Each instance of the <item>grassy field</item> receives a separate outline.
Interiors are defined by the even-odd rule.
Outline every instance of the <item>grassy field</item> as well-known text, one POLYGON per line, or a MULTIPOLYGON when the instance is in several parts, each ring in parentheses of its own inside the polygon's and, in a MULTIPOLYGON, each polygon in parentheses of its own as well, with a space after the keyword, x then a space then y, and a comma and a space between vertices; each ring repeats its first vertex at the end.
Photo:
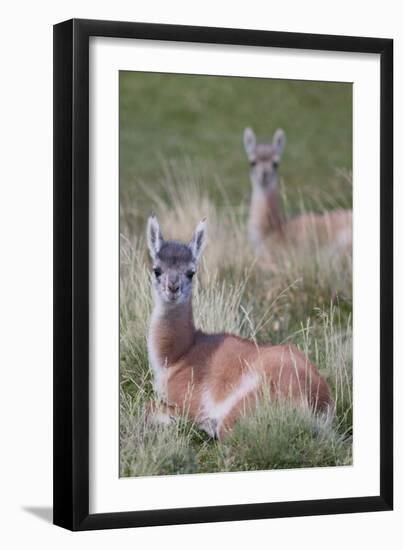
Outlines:
POLYGON ((318 211, 332 207, 351 207, 352 91, 351 85, 341 84, 120 73, 120 175, 121 231, 120 378, 121 382, 120 441, 121 475, 127 476, 325 466, 352 464, 352 310, 351 267, 317 249, 310 252, 294 250, 287 254, 276 273, 271 275, 256 260, 247 238, 246 222, 250 187, 247 164, 242 145, 242 133, 245 126, 252 126, 261 140, 268 139, 279 125, 286 131, 287 144, 281 169, 282 206, 291 214, 306 209, 318 211), (146 339, 151 308, 149 261, 145 244, 145 223, 150 211, 156 211, 166 238, 189 239, 197 222, 207 215, 210 237, 195 284, 194 307, 196 325, 209 332, 226 330, 258 341, 276 343, 293 342, 308 354, 331 386, 337 407, 337 414, 333 421, 315 417, 309 410, 286 403, 273 403, 267 398, 254 416, 242 420, 229 438, 222 442, 211 440, 185 417, 169 426, 148 426, 144 417, 145 405, 152 395, 152 380, 148 365, 146 339))

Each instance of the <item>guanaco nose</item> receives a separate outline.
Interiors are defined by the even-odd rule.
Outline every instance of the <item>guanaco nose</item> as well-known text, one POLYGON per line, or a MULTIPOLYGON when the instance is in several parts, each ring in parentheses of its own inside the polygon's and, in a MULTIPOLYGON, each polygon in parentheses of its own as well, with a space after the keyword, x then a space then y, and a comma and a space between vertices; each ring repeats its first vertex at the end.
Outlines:
POLYGON ((172 280, 169 280, 167 285, 170 292, 175 293, 179 290, 179 282, 177 278, 176 278, 172 280))

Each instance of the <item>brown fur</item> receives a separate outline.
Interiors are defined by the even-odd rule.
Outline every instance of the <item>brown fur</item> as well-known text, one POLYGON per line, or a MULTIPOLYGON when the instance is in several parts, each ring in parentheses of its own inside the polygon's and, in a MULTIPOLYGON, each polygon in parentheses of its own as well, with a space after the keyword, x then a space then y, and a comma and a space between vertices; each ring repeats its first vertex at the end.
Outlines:
MULTIPOLYGON (((321 214, 312 213, 304 214, 288 219, 282 228, 281 234, 277 235, 278 239, 286 240, 288 243, 301 244, 307 241, 312 241, 317 240, 319 244, 326 244, 334 241, 344 230, 350 236, 343 246, 351 245, 351 234, 352 214, 351 210, 335 210, 333 211, 327 211, 321 214)), ((269 231, 266 235, 268 237, 269 231)))
POLYGON ((286 220, 282 214, 278 205, 278 198, 276 193, 272 193, 267 196, 253 199, 253 202, 251 206, 251 216, 250 225, 253 229, 261 238, 265 238, 272 233, 277 232, 282 236, 285 223, 286 220))
POLYGON ((307 399, 310 405, 317 410, 326 410, 332 403, 329 389, 317 370, 301 352, 293 345, 278 346, 256 345, 252 342, 229 334, 210 335, 194 329, 193 323, 185 328, 182 318, 177 315, 172 318, 159 321, 152 336, 161 362, 168 370, 166 404, 173 410, 188 414, 195 422, 203 421, 202 395, 207 386, 215 403, 220 403, 230 395, 239 385, 242 375, 249 372, 259 373, 259 382, 256 388, 234 406, 225 419, 218 435, 221 436, 228 432, 245 410, 249 410, 261 392, 263 384, 269 384, 272 397, 280 395, 297 401, 307 399), (187 346, 182 346, 180 356, 178 345, 173 342, 178 341, 187 341, 187 346))
POLYGON ((162 358, 164 363, 166 359, 171 364, 175 364, 182 355, 193 345, 195 332, 193 322, 192 309, 191 302, 190 302, 172 310, 164 316, 156 326, 151 337, 153 341, 153 345, 157 348, 159 357, 162 358))
POLYGON ((311 213, 301 214, 287 219, 282 213, 278 204, 277 190, 273 190, 270 194, 251 200, 250 226, 260 241, 270 238, 277 239, 279 244, 300 244, 309 241, 316 241, 322 245, 330 244, 336 240, 344 231, 350 235, 344 247, 351 247, 352 210, 341 209, 319 213, 311 213))

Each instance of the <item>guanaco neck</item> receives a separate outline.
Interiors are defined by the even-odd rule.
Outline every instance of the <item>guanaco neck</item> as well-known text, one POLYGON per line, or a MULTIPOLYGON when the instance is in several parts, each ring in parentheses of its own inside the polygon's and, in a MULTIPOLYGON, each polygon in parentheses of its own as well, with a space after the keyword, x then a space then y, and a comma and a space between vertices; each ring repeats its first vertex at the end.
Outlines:
POLYGON ((169 367, 173 364, 189 350, 194 343, 195 335, 195 329, 193 320, 192 305, 192 300, 191 295, 187 302, 179 304, 165 304, 154 292, 154 308, 151 319, 149 338, 149 342, 161 366, 169 367))
POLYGON ((261 244, 264 239, 274 232, 280 232, 283 230, 285 219, 278 202, 278 193, 277 188, 267 192, 254 186, 252 192, 249 223, 249 229, 252 240, 256 245, 261 244))

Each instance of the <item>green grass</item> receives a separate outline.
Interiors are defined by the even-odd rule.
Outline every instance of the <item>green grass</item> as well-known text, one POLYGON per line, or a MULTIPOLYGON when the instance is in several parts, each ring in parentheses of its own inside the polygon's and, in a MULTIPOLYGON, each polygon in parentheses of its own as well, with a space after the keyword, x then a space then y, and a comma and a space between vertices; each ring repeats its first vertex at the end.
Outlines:
POLYGON ((121 279, 120 286, 120 377, 121 385, 120 418, 121 429, 120 450, 121 475, 130 476, 324 466, 352 464, 352 289, 351 266, 315 247, 305 250, 288 250, 275 273, 269 273, 256 260, 247 237, 247 214, 249 190, 248 168, 242 146, 242 132, 245 125, 253 126, 258 136, 269 137, 279 125, 286 131, 288 140, 282 168, 282 204, 289 213, 340 206, 351 207, 351 85, 340 84, 121 73, 120 84, 121 279), (185 417, 169 426, 151 426, 145 422, 145 407, 153 392, 147 354, 146 339, 151 308, 149 260, 145 244, 145 222, 151 210, 156 211, 166 238, 189 239, 197 222, 207 215, 210 237, 194 287, 194 312, 197 326, 207 331, 227 331, 264 342, 278 343, 293 342, 309 356, 329 383, 336 402, 336 415, 333 421, 314 416, 309 409, 286 402, 273 403, 266 397, 255 414, 241 420, 230 437, 223 442, 213 441, 185 417))
POLYGON ((185 75, 142 74, 122 72, 120 78, 120 172, 121 190, 124 197, 128 194, 139 219, 143 221, 150 204, 139 188, 140 181, 149 187, 164 180, 164 168, 167 162, 172 166, 182 168, 187 158, 198 175, 203 187, 217 204, 221 202, 221 193, 216 186, 219 181, 230 196, 231 204, 238 206, 247 202, 250 188, 247 165, 242 144, 242 134, 245 126, 252 126, 261 141, 270 139, 278 126, 286 131, 287 143, 280 173, 286 182, 292 211, 299 209, 299 193, 303 191, 306 207, 317 209, 314 192, 320 189, 322 198, 346 202, 350 201, 349 184, 338 170, 352 170, 352 88, 351 84, 220 77, 204 77, 185 75))

